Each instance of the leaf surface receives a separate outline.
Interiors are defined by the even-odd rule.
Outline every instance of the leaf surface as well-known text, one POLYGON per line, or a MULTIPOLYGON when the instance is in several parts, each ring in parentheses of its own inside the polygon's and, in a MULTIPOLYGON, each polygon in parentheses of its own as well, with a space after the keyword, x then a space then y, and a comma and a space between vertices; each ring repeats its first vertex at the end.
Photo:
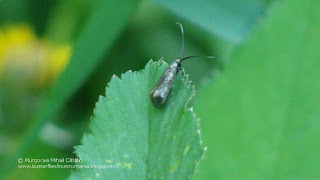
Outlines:
POLYGON ((199 126, 199 119, 196 118, 192 108, 187 107, 187 103, 194 96, 194 92, 193 88, 187 88, 183 82, 178 78, 176 78, 175 85, 165 105, 160 109, 155 108, 151 102, 149 94, 168 65, 162 61, 155 63, 151 60, 146 66, 144 70, 137 72, 127 72, 120 77, 113 76, 107 88, 105 97, 101 96, 98 101, 94 110, 91 126, 91 134, 84 135, 81 145, 76 148, 76 153, 82 160, 80 165, 111 165, 115 168, 98 169, 100 168, 79 169, 72 174, 70 179, 107 179, 175 179, 179 178, 186 179, 193 176, 195 168, 203 154, 203 149, 201 145, 199 126))
POLYGON ((198 109, 203 120, 202 124, 205 142, 208 147, 207 157, 201 164, 198 179, 205 179, 209 177, 217 179, 318 179, 320 175, 320 145, 319 141, 320 133, 320 60, 320 10, 320 1, 310 0, 303 1, 295 0, 285 0, 274 4, 265 22, 258 27, 249 41, 235 49, 231 56, 231 62, 218 81, 201 92, 198 109))
POLYGON ((154 1, 178 15, 201 27, 201 28, 224 38, 232 42, 238 43, 242 41, 247 35, 255 24, 259 16, 262 15, 265 10, 265 5, 259 2, 260 1, 244 0, 240 1, 236 0, 188 0, 180 1, 182 0, 154 0, 154 1))

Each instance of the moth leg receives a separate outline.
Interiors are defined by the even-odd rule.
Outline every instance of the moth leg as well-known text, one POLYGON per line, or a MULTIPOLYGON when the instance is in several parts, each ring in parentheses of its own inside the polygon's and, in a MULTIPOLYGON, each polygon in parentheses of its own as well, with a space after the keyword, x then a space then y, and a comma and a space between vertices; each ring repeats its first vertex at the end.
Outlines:
POLYGON ((185 72, 183 68, 179 68, 178 75, 179 74, 180 78, 180 79, 187 88, 188 88, 188 87, 183 78, 184 75, 185 77, 185 72), (181 72, 180 74, 179 72, 181 72), (183 73, 183 77, 182 75, 183 73))

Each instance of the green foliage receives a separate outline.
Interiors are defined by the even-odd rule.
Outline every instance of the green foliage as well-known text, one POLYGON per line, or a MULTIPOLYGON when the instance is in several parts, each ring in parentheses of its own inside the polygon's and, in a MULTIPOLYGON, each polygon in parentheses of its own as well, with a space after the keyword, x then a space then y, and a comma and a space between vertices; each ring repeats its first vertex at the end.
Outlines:
POLYGON ((201 164, 198 179, 205 179, 209 177, 217 179, 316 179, 320 177, 320 146, 319 142, 320 132, 320 79, 320 48, 319 44, 320 40, 320 1, 310 0, 303 1, 295 0, 285 0, 275 4, 264 23, 259 26, 249 41, 237 48, 231 55, 231 62, 216 84, 212 84, 201 93, 198 109, 201 113, 205 142, 208 146, 207 158, 201 164))
MULTIPOLYGON (((17 154, 13 159, 14 164, 7 166, 7 169, 11 168, 16 162, 16 157, 23 154, 30 148, 32 143, 39 133, 44 124, 50 120, 54 114, 56 114, 67 101, 70 97, 84 82, 90 74, 103 58, 102 57, 111 47, 112 44, 120 34, 137 8, 140 1, 138 0, 126 0, 122 2, 116 2, 108 0, 104 0, 90 18, 74 47, 73 54, 68 66, 54 86, 48 94, 35 117, 33 123, 24 138, 23 143, 17 154)), ((3 172, 4 175, 7 172, 3 172)))
POLYGON ((243 40, 251 29, 255 23, 256 19, 262 14, 265 8, 263 4, 257 1, 247 0, 242 1, 234 0, 187 0, 182 1, 176 0, 154 0, 159 4, 167 8, 176 14, 179 15, 195 24, 199 25, 203 29, 209 32, 214 33, 233 42, 239 42, 243 40))
MULTIPOLYGON (((21 168, 17 168, 12 171, 8 172, 9 173, 6 179, 7 180, 15 180, 28 179, 39 180, 43 179, 48 180, 67 179, 70 173, 70 169, 66 168, 35 168, 29 169, 21 168)), ((67 152, 58 151, 53 147, 49 145, 44 143, 40 140, 35 141, 37 142, 33 142, 34 146, 30 149, 28 153, 25 157, 27 157, 31 159, 37 159, 45 157, 54 157, 60 159, 65 158, 70 156, 67 152), (38 150, 40 149, 41 151, 38 150)), ((27 162, 20 164, 15 164, 18 165, 30 165, 34 163, 28 163, 27 162)), ((56 162, 52 162, 49 164, 54 165, 60 164, 62 163, 56 162)), ((48 165, 45 163, 37 163, 33 165, 48 165)))
POLYGON ((112 43, 120 34, 138 5, 138 1, 127 0, 124 7, 123 3, 117 3, 107 0, 105 0, 92 16, 80 37, 75 45, 73 54, 69 64, 55 85, 49 93, 47 98, 40 110, 37 119, 47 119, 47 117, 51 117, 61 106, 65 104, 68 99, 81 85, 102 59, 102 57, 112 44, 112 43), (118 13, 122 16, 113 16, 118 13))
POLYGON ((82 160, 81 164, 86 165, 119 165, 119 168, 100 169, 96 168, 84 169, 79 169, 71 175, 70 179, 93 179, 99 177, 103 179, 184 179, 191 178, 194 174, 195 168, 203 154, 200 137, 199 122, 196 118, 192 108, 186 106, 190 99, 194 96, 194 92, 193 88, 186 88, 185 84, 177 77, 174 88, 167 102, 163 108, 159 109, 153 107, 149 96, 150 92, 168 65, 162 61, 155 63, 150 61, 142 71, 138 72, 128 72, 122 75, 120 80, 117 76, 113 76, 107 88, 105 97, 100 96, 98 103, 96 105, 91 123, 92 134, 83 136, 82 144, 76 148, 76 152, 82 160))
MULTIPOLYGON (((141 72, 127 72, 121 78, 113 77, 105 96, 99 99, 91 123, 91 133, 83 137, 82 144, 76 148, 76 152, 83 160, 80 164, 97 165, 116 165, 120 168, 97 169, 75 169, 69 179, 81 179, 85 178, 102 179, 188 179, 194 176, 195 168, 199 169, 195 179, 319 179, 320 146, 318 138, 320 134, 320 70, 320 47, 320 24, 319 1, 313 0, 300 1, 296 0, 246 0, 242 1, 232 0, 161 0, 145 1, 136 14, 140 0, 113 1, 109 0, 56 0, 46 1, 24 0, 0 0, 0 41, 4 38, 3 28, 10 24, 15 26, 22 22, 36 30, 37 36, 50 44, 69 43, 73 49, 73 55, 68 67, 53 87, 46 92, 41 88, 28 91, 23 87, 13 87, 15 79, 0 83, 0 169, 0 179, 65 179, 73 169, 18 169, 17 158, 65 158, 74 156, 72 146, 77 143, 87 127, 89 112, 101 91, 112 74, 119 74, 129 69, 140 69, 150 57, 173 59, 180 53, 181 35, 175 21, 182 22, 185 28, 186 41, 185 48, 186 55, 216 55, 215 61, 189 60, 182 64, 197 87, 208 86, 201 91, 197 109, 202 120, 201 128, 208 151, 200 167, 196 166, 203 154, 199 132, 199 123, 192 110, 187 105, 195 90, 186 88, 178 76, 168 102, 162 109, 153 108, 148 95, 161 74, 168 65, 151 62, 141 72), (58 131, 49 132, 43 126, 49 122, 68 132, 65 138, 57 138, 58 131), (215 78, 215 85, 202 80, 216 67, 224 71, 215 78), (49 143, 53 140, 67 146, 55 146, 49 143), (39 138, 40 134, 51 135, 51 139, 39 138), (266 8, 270 11, 267 19, 263 20, 266 8), (256 22, 260 24, 252 35, 256 22), (237 46, 237 42, 244 43, 237 46)), ((5 42, 0 45, 0 69, 6 69, 7 55, 18 51, 5 42)), ((42 48, 46 46, 31 44, 24 50, 28 54, 39 53, 39 57, 47 57, 42 48)), ((23 60, 18 69, 26 72, 30 70, 28 59, 18 53, 14 57, 23 60)), ((27 37, 21 32, 9 38, 21 40, 27 37)), ((39 63, 39 72, 48 71, 42 68, 42 59, 39 63)))

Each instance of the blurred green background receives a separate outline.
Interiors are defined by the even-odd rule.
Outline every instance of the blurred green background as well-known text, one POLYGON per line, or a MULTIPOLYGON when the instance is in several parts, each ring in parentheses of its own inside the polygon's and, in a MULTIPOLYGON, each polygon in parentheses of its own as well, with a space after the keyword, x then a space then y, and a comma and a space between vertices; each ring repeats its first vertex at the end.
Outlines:
MULTIPOLYGON (((181 22, 185 29, 185 55, 214 55, 216 59, 195 59, 184 62, 183 66, 198 90, 204 97, 220 91, 207 88, 216 82, 231 61, 238 61, 237 56, 247 58, 239 53, 232 53, 235 48, 241 49, 243 44, 251 42, 252 35, 259 24, 263 24, 270 8, 281 3, 267 0, 201 0, 197 1, 189 0, 182 1, 178 0, 123 0, 119 1, 103 0, 49 0, 1 0, 0 5, 0 164, 0 179, 66 179, 71 173, 71 169, 17 169, 17 158, 22 157, 38 158, 59 157, 75 157, 73 146, 80 144, 80 139, 84 132, 88 132, 88 123, 98 96, 103 94, 109 80, 113 74, 119 75, 129 70, 140 70, 150 59, 157 60, 163 57, 165 61, 171 62, 179 56, 181 45, 181 33, 175 22, 181 22)), ((211 104, 211 100, 222 102, 214 98, 210 99, 200 101, 200 105, 196 108, 205 125, 204 132, 204 141, 208 143, 218 139, 223 134, 205 134, 211 130, 224 131, 235 130, 225 126, 220 122, 211 124, 206 121, 216 117, 210 115, 210 109, 220 105, 211 104)), ((224 176, 223 165, 208 162, 199 168, 200 174, 197 179, 237 179, 236 176, 224 176)), ((242 144, 227 145, 225 147, 215 151, 217 154, 235 149, 242 144)), ((303 12, 296 20, 293 18, 289 25, 303 26, 303 12)), ((298 0, 291 4, 281 4, 284 15, 286 8, 300 8, 298 0)), ((253 48, 252 58, 257 64, 263 53, 253 48)), ((231 170, 242 171, 227 158, 222 160, 231 170)), ((276 54, 270 58, 280 58, 286 55, 271 48, 276 54)), ((270 40, 269 44, 277 43, 276 38, 266 37, 262 32, 260 36, 270 40)), ((245 88, 237 98, 247 98, 248 92, 245 88)), ((314 37, 318 37, 318 26, 314 26, 314 37)), ((309 5, 304 10, 312 7, 313 0, 304 3, 309 5)), ((238 74, 226 73, 233 77, 246 71, 239 70, 238 74)), ((246 179, 256 179, 255 176, 240 176, 246 179)), ((259 46, 259 38, 254 38, 258 41, 251 47, 259 46)), ((237 113, 237 109, 230 108, 230 113, 237 113)), ((310 15, 310 19, 319 16, 315 13, 310 15)), ((238 101, 229 100, 231 105, 238 101)), ((259 109, 253 109, 253 116, 259 109)), ((292 48, 285 52, 290 55, 292 48)), ((239 86, 243 85, 239 77, 239 86)), ((222 147, 218 142, 213 144, 222 147)), ((295 37, 293 33, 288 39, 295 37)), ((218 157, 213 159, 219 161, 218 157)))

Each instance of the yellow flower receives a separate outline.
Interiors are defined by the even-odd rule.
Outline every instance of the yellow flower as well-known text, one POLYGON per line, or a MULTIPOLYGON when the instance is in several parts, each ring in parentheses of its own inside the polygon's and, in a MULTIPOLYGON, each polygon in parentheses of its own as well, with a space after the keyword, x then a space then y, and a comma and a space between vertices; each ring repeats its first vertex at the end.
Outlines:
POLYGON ((0 80, 5 79, 9 82, 22 82, 24 84, 37 89, 45 87, 56 78, 68 63, 71 53, 71 47, 69 44, 57 45, 48 40, 44 40, 37 37, 33 30, 27 25, 8 25, 0 29, 0 80))

